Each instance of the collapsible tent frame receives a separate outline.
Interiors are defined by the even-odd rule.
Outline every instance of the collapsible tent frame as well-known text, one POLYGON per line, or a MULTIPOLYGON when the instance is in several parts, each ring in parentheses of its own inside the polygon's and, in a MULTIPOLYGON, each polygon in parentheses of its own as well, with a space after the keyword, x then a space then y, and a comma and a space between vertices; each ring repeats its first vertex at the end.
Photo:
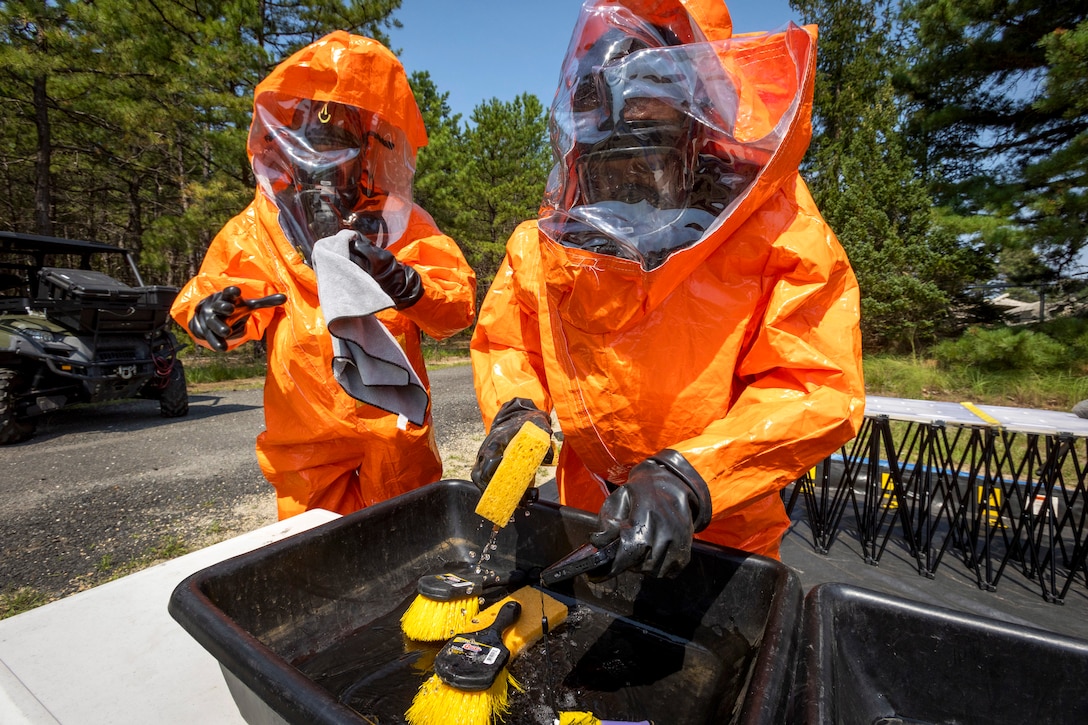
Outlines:
POLYGON ((784 492, 788 510, 794 517, 798 499, 802 501, 816 552, 826 554, 844 531, 857 535, 865 562, 877 565, 894 535, 914 559, 919 574, 932 579, 949 551, 974 573, 979 588, 994 592, 1005 573, 1013 569, 1035 583, 1047 602, 1061 603, 1079 576, 1088 585, 1088 421, 1060 412, 870 396, 867 400, 866 417, 858 436, 800 478, 784 492))

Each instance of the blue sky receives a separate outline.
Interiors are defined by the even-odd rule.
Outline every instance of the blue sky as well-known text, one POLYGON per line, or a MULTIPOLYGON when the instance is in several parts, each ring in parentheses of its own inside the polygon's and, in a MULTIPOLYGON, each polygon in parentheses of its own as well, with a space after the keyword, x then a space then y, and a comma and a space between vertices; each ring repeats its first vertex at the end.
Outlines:
MULTIPOLYGON (((534 93, 548 107, 555 92, 561 63, 583 0, 403 0, 401 8, 394 15, 405 27, 389 31, 392 47, 398 51, 407 71, 427 70, 441 92, 449 92, 448 102, 453 112, 462 114, 462 121, 468 121, 475 106, 492 98, 507 102, 524 92, 534 93)), ((746 0, 728 3, 736 33, 778 29, 791 20, 799 22, 786 0, 746 0)))

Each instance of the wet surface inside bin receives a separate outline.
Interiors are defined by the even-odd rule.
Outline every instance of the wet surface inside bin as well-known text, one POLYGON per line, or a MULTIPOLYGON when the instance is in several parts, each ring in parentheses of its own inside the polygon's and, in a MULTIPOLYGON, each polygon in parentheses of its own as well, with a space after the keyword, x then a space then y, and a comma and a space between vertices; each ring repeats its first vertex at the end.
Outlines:
MULTIPOLYGON (((471 483, 444 481, 196 573, 178 586, 170 602, 171 615, 221 662, 234 692, 240 684, 252 692, 235 700, 247 722, 328 723, 401 723, 419 685, 432 673, 433 658, 443 643, 410 642, 400 631, 399 618, 414 598, 416 582, 421 575, 463 569, 477 562, 492 527, 472 512, 479 495, 471 483)), ((597 584, 580 577, 545 591, 569 607, 568 620, 510 662, 510 672, 525 691, 511 690, 509 723, 552 725, 559 710, 590 711, 605 720, 651 720, 668 724, 782 722, 800 625, 801 593, 795 575, 777 562, 716 547, 696 545, 691 565, 675 580, 652 580, 629 574, 597 584)), ((585 541, 595 522, 593 515, 537 501, 500 531, 490 565, 498 570, 519 569, 532 575, 585 541)), ((485 608, 507 592, 501 589, 486 592, 485 608)))
POLYGON ((813 586, 805 601, 803 640, 805 656, 799 669, 794 722, 818 725, 1053 725, 1088 722, 1088 642, 927 604, 838 582, 813 586))

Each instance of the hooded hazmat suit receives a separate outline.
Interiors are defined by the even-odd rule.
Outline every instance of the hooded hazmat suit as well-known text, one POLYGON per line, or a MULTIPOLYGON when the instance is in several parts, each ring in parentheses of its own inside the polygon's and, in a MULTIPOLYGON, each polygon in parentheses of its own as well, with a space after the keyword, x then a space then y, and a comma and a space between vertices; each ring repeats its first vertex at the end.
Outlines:
POLYGON ((487 427, 506 402, 521 398, 556 416, 564 436, 556 473, 561 503, 595 512, 635 466, 661 451, 678 452, 709 490, 710 522, 696 537, 775 558, 788 521, 780 495, 781 489, 855 435, 864 415, 857 282, 843 250, 817 209, 797 169, 809 142, 816 31, 791 24, 780 32, 732 37, 730 16, 722 0, 601 0, 585 3, 568 50, 549 123, 556 160, 538 220, 521 224, 507 243, 506 256, 484 301, 471 345, 476 394, 487 427))
POLYGON ((188 325, 202 300, 233 285, 245 300, 280 293, 287 296, 283 305, 254 310, 225 343, 230 349, 250 340, 267 339, 268 366, 264 392, 266 430, 257 437, 257 454, 263 473, 276 488, 279 518, 285 518, 317 506, 344 514, 440 479, 442 468, 432 429, 430 405, 421 426, 350 397, 332 377, 333 348, 319 302, 317 280, 308 256, 316 239, 346 226, 365 231, 376 246, 382 247, 417 273, 422 289, 417 301, 403 309, 383 309, 375 315, 399 344, 428 393, 429 385, 421 350, 421 331, 439 340, 469 327, 475 316, 475 276, 454 241, 441 233, 427 213, 411 202, 411 179, 417 150, 428 142, 424 125, 402 67, 393 54, 373 40, 337 31, 290 56, 254 89, 254 118, 247 150, 260 184, 253 202, 222 229, 210 245, 198 274, 182 289, 171 311, 178 324, 188 325))

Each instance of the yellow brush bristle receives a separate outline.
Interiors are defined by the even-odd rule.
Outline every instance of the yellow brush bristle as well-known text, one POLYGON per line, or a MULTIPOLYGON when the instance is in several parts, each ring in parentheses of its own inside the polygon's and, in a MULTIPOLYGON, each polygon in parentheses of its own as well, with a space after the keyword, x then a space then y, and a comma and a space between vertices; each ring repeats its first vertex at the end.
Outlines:
POLYGON ((551 447, 550 435, 535 424, 526 422, 507 446, 497 469, 476 507, 475 512, 500 527, 505 526, 526 491, 535 480, 535 474, 551 447))
POLYGON ((601 721, 591 713, 587 712, 559 712, 559 725, 600 725, 601 721))
MULTIPOLYGON (((494 715, 501 720, 509 711, 509 686, 521 692, 523 688, 504 668, 487 691, 464 692, 445 684, 435 675, 425 681, 416 695, 405 717, 410 725, 489 725, 494 715)), ((518 620, 503 633, 503 643, 510 651, 510 660, 543 636, 543 620, 546 616, 550 631, 561 625, 567 619, 568 609, 564 604, 539 590, 526 586, 516 591, 481 612, 469 622, 466 632, 475 632, 490 626, 495 620, 503 605, 512 600, 518 601, 522 607, 518 620)))
POLYGON ((401 629, 409 639, 425 642, 444 641, 471 628, 469 623, 479 612, 479 598, 475 596, 447 601, 433 600, 418 594, 401 618, 401 629))
POLYGON ((494 716, 502 720, 509 711, 509 687, 522 691, 522 687, 504 668, 496 677, 491 687, 487 690, 472 692, 461 691, 444 683, 437 675, 433 675, 423 683, 405 717, 409 725, 490 725, 494 716))

